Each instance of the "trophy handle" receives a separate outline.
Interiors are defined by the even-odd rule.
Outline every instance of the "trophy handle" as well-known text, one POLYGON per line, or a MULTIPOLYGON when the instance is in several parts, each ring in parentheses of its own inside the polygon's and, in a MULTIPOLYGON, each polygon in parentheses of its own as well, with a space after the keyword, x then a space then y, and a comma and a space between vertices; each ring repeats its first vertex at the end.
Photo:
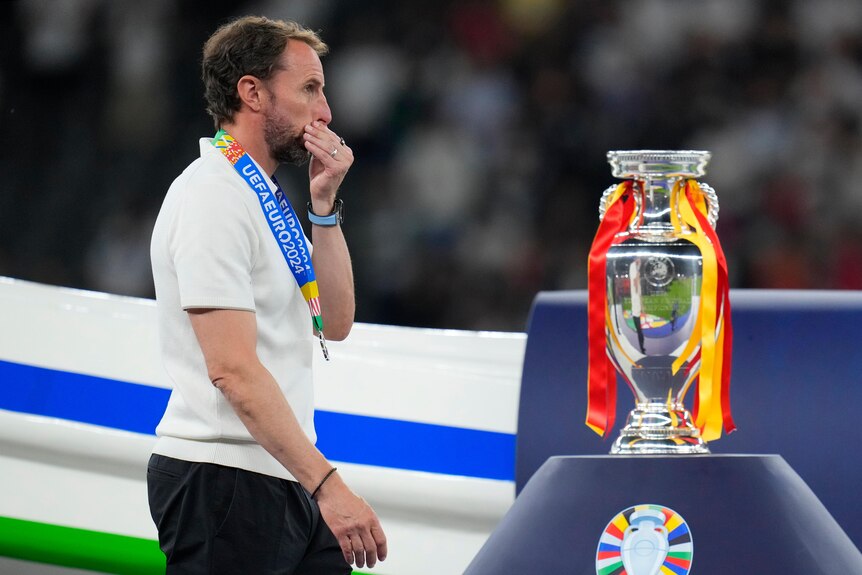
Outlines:
POLYGON ((604 191, 601 197, 599 204, 599 220, 602 221, 603 220, 608 207, 607 204, 611 195, 617 187, 617 185, 611 185, 604 191))
POLYGON ((719 213, 719 205, 717 195, 714 189, 706 183, 699 183, 700 188, 706 197, 708 209, 707 220, 714 229, 717 222, 719 213))
MULTIPOLYGON (((611 185, 604 191, 600 200, 599 205, 599 220, 602 221, 606 213, 608 207, 608 203, 611 197, 616 190, 618 186, 616 185, 611 185)), ((639 195, 635 194, 634 198, 636 206, 640 207, 640 200, 639 195)))
MULTIPOLYGON (((714 189, 706 183, 699 183, 700 188, 706 197, 708 210, 707 213, 707 219, 712 227, 714 228, 717 222, 719 214, 719 205, 717 195, 714 189)), ((610 185, 602 194, 599 204, 599 221, 603 220, 606 212, 609 199, 618 186, 610 185)))

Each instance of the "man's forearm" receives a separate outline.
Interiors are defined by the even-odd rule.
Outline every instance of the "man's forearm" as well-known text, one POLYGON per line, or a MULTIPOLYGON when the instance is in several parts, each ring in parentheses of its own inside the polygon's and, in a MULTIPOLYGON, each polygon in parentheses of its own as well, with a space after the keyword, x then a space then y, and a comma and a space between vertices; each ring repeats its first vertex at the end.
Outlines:
POLYGON ((332 468, 329 463, 310 441, 299 424, 291 407, 272 375, 259 360, 256 349, 257 331, 255 314, 248 311, 216 309, 189 310, 189 317, 204 356, 210 381, 222 392, 254 439, 282 464, 305 489, 313 493, 325 478, 329 477, 316 496, 322 516, 338 541, 346 561, 362 565, 367 555, 369 566, 386 556, 386 540, 376 515, 367 503, 350 490, 337 473, 327 476, 332 468))
POLYGON ((331 466, 308 438, 299 424, 292 409, 271 374, 260 364, 245 371, 224 377, 213 382, 224 395, 254 439, 280 462, 307 490, 312 491, 329 470, 331 466))
POLYGON ((324 323, 324 334, 327 339, 342 340, 346 338, 352 328, 355 312, 355 304, 353 274, 349 252, 340 226, 325 227, 312 225, 313 263, 320 292, 321 305, 324 323))

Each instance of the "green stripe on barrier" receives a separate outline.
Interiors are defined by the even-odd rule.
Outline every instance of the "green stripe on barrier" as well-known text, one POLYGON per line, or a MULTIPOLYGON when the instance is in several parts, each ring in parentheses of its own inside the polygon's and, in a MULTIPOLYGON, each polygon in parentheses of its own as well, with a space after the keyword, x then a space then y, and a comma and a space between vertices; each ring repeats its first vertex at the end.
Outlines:
MULTIPOLYGON (((140 538, 4 517, 0 517, 0 556, 46 564, 119 575, 163 575, 165 571, 165 559, 156 540, 140 538)), ((365 575, 355 571, 353 575, 365 575)))
POLYGON ((146 539, 4 517, 0 517, 0 555, 23 560, 120 575, 146 575, 165 574, 165 560, 156 541, 146 539))

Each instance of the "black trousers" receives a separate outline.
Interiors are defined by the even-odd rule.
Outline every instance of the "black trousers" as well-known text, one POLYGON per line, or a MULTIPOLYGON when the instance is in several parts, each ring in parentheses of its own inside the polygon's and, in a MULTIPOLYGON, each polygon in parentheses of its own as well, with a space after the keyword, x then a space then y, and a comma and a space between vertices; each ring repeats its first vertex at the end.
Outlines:
POLYGON ((238 469, 213 464, 189 462, 153 454, 149 461, 147 479, 150 511, 159 533, 159 544, 167 559, 166 575, 346 575, 352 572, 333 534, 321 517, 317 504, 298 483, 238 469))

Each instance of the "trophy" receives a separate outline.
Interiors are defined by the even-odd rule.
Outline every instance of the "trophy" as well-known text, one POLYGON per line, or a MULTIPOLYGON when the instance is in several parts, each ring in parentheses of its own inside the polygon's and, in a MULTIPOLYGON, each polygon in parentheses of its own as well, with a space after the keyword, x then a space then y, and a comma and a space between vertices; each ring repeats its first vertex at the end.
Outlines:
POLYGON ((607 435, 613 426, 616 407, 616 372, 634 393, 635 405, 611 450, 611 454, 687 454, 710 453, 707 443, 734 429, 729 402, 729 369, 732 338, 726 262, 714 229, 718 216, 718 200, 713 188, 696 180, 703 175, 711 153, 703 151, 644 151, 612 151, 607 154, 614 176, 624 181, 605 190, 600 203, 600 225, 589 256, 589 399, 587 425, 601 435, 607 435), (692 413, 684 407, 683 399, 691 388, 697 388, 692 413))

